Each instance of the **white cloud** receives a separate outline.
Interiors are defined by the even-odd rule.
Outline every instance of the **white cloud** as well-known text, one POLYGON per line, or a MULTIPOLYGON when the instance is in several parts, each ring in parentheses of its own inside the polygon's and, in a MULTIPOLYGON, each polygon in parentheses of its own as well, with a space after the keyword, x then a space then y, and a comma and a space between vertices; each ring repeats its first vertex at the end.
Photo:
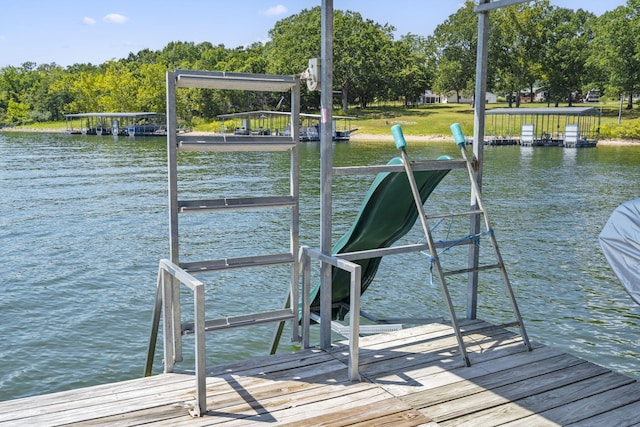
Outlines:
POLYGON ((94 25, 96 22, 96 20, 90 17, 84 17, 82 20, 83 24, 88 25, 94 25))
POLYGON ((104 16, 103 21, 110 24, 121 24, 125 23, 128 19, 128 17, 119 14, 113 13, 104 16))
POLYGON ((282 15, 283 14, 287 13, 288 9, 283 5, 276 5, 264 11, 263 14, 270 16, 282 15))

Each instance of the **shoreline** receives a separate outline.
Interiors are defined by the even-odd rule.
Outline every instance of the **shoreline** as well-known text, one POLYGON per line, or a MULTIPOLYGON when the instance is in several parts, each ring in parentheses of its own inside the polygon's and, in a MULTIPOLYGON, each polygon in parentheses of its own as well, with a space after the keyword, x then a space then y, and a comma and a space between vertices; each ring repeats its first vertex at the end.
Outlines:
MULTIPOLYGON (((407 141, 412 142, 452 142, 454 141, 453 137, 450 137, 439 134, 433 135, 409 135, 405 133, 404 136, 407 141)), ((391 134, 387 135, 373 134, 362 134, 356 133, 351 136, 351 141, 357 142, 360 141, 393 142, 393 137, 391 134)), ((610 146, 640 146, 640 140, 608 139, 599 139, 597 145, 610 146)))
MULTIPOLYGON (((350 136, 350 141, 355 142, 367 141, 368 142, 393 142, 393 136, 390 134, 374 134, 360 133, 356 132, 350 136)), ((445 136, 441 134, 427 135, 412 135, 404 133, 405 139, 410 142, 452 142, 454 137, 445 136)), ((66 129, 60 128, 19 128, 5 127, 0 129, 0 133, 5 132, 45 133, 65 133, 66 129)), ((610 146, 640 146, 640 140, 610 139, 599 139, 597 145, 610 146)), ((214 132, 198 131, 187 132, 187 134, 195 136, 204 136, 214 134, 214 132)))

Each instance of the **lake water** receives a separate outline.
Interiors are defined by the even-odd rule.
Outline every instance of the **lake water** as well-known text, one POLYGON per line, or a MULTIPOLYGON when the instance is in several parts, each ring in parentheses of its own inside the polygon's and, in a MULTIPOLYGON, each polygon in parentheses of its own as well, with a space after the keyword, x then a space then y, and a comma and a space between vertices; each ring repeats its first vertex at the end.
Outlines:
MULTIPOLYGON (((168 256, 168 229, 165 140, 43 134, 0 133, 0 245, 2 249, 0 276, 0 401, 9 399, 140 377, 143 373, 155 288, 158 260, 168 256)), ((602 146, 591 149, 510 146, 485 148, 484 196, 530 338, 640 379, 640 309, 620 286, 601 253, 596 237, 612 211, 621 203, 640 196, 640 147, 602 146)), ((181 173, 186 178, 183 192, 210 197, 288 193, 288 155, 281 153, 187 153, 181 173)), ((288 215, 263 211, 231 214, 228 219, 218 219, 219 214, 186 216, 183 260, 201 255, 234 256, 259 246, 270 250, 287 247, 288 215)), ((421 253, 385 258, 375 281, 362 298, 365 309, 379 315, 437 317, 447 313, 438 287, 430 283, 428 261, 421 253)), ((286 269, 264 274, 242 271, 204 276, 213 312, 226 316, 250 308, 275 308, 281 305, 286 291, 286 269)), ((301 145, 301 244, 318 247, 319 201, 319 145, 301 145)), ((208 336, 208 364, 266 354, 274 325, 267 325, 252 329, 238 329, 208 336)), ((336 177, 334 189, 334 233, 336 238, 349 227, 372 177, 336 177)), ((397 153, 393 144, 356 142, 335 145, 335 166, 385 163, 397 153)), ((465 171, 455 171, 445 178, 426 204, 429 212, 448 212, 465 208, 469 198, 465 171)), ((481 283, 478 317, 489 321, 511 320, 500 289, 490 277, 481 283)), ((444 153, 460 157, 454 143, 410 144, 409 153, 414 159, 434 158, 444 153)), ((452 284, 452 292, 459 314, 464 315, 464 285, 452 284)), ((454 265, 465 258, 452 250, 440 258, 444 265, 454 265)), ((465 230, 444 221, 435 232, 452 235, 465 230)), ((416 243, 422 238, 418 226, 401 243, 416 243)), ((154 371, 161 371, 159 344, 154 371)), ((292 345, 284 343, 279 351, 289 351, 292 345)))

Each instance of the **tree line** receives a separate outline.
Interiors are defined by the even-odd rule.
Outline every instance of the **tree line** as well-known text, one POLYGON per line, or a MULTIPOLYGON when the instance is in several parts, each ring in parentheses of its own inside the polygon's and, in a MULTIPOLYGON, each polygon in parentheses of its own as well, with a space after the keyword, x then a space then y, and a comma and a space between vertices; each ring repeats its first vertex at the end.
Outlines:
MULTIPOLYGON (((0 124, 26 124, 39 121, 63 120, 64 114, 78 112, 165 111, 165 71, 179 69, 194 69, 237 72, 298 75, 307 68, 308 59, 320 55, 320 7, 314 7, 278 21, 269 32, 270 41, 230 49, 221 44, 174 41, 157 51, 144 49, 127 57, 95 65, 88 63, 62 67, 54 63, 38 65, 32 62, 0 68, 0 124)), ((555 7, 547 0, 537 0, 491 12, 488 90, 500 94, 519 94, 525 89, 544 88, 547 100, 555 105, 566 102, 571 104, 573 94, 596 88, 610 98, 628 95, 627 108, 633 108, 632 95, 640 92, 640 0, 627 0, 627 4, 597 17, 590 12, 555 7)), ((463 7, 437 27, 431 36, 408 34, 395 38, 393 25, 375 23, 354 11, 334 10, 334 91, 340 94, 336 102, 345 110, 354 107, 365 108, 373 102, 401 101, 408 105, 416 102, 427 88, 439 93, 472 94, 474 89, 477 36, 477 19, 472 1, 466 1, 463 7)), ((188 89, 179 92, 177 101, 180 118, 192 122, 239 110, 274 108, 280 97, 273 94, 188 89)), ((303 90, 301 103, 304 110, 318 109, 320 93, 303 90)), ((518 105, 520 96, 511 97, 518 105)))

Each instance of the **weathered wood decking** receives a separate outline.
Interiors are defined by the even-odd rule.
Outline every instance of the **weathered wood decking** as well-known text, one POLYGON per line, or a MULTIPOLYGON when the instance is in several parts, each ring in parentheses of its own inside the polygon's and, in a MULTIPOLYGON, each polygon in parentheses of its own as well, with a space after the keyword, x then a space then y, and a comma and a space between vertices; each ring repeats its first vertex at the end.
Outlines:
POLYGON ((361 382, 350 383, 347 379, 347 357, 344 346, 336 345, 331 352, 307 350, 212 367, 208 370, 207 387, 208 414, 200 419, 187 416, 187 408, 194 403, 195 378, 188 374, 167 374, 0 403, 0 426, 91 425, 160 425, 164 426, 241 425, 326 425, 453 426, 461 425, 484 426, 496 425, 523 426, 555 425, 616 426, 640 425, 640 384, 633 379, 545 346, 535 344, 532 353, 525 350, 518 336, 501 328, 489 328, 483 321, 464 322, 464 335, 473 365, 465 368, 457 352, 457 343, 450 327, 440 324, 427 325, 361 339, 361 382))

